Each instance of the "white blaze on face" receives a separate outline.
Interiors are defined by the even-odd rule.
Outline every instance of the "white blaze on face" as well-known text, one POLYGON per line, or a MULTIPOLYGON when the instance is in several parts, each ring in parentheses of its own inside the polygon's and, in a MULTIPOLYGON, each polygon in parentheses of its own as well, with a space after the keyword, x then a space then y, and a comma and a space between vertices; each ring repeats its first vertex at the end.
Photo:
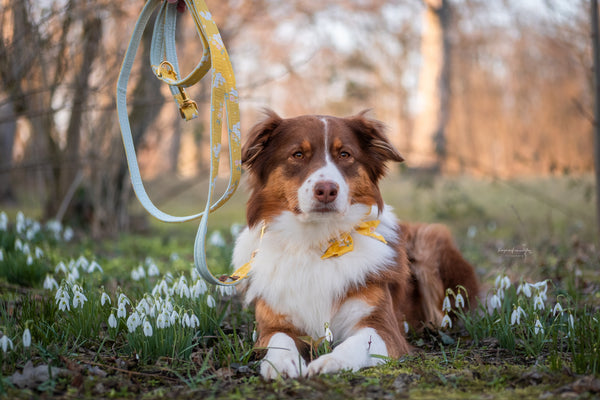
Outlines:
POLYGON ((331 158, 328 143, 328 124, 326 118, 320 118, 324 125, 324 136, 325 165, 311 174, 307 178, 298 190, 298 199, 300 211, 304 214, 318 213, 323 214, 316 209, 323 206, 315 197, 315 187, 318 183, 327 182, 331 182, 337 184, 338 188, 337 195, 334 201, 328 204, 328 207, 331 212, 341 213, 345 213, 349 206, 349 188, 344 177, 331 158))

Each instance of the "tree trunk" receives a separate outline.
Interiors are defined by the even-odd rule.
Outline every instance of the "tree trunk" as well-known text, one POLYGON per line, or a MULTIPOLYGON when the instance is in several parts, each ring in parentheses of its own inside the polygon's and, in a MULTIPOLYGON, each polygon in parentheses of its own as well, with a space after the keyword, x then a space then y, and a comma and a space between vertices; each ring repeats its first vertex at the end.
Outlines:
POLYGON ((593 57, 594 83, 594 158, 596 185, 596 200, 597 228, 600 235, 600 36, 598 24, 598 4, 597 0, 592 0, 590 13, 591 15, 592 37, 593 57))
POLYGON ((12 158, 13 147, 16 129, 16 116, 13 109, 13 104, 9 101, 0 105, 0 203, 11 202, 15 200, 12 187, 11 176, 12 158))
POLYGON ((450 7, 447 0, 424 0, 425 6, 423 17, 423 27, 421 47, 422 63, 420 74, 418 91, 419 111, 415 124, 409 165, 415 168, 438 171, 445 156, 446 146, 445 129, 448 118, 448 109, 450 85, 449 80, 449 33, 450 7))

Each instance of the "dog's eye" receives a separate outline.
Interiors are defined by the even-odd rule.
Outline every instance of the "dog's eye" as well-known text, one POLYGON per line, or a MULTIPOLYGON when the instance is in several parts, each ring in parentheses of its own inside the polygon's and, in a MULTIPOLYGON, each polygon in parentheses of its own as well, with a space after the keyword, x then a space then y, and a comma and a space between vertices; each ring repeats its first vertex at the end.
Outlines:
POLYGON ((300 160, 304 158, 304 153, 300 151, 297 151, 293 153, 292 157, 295 159, 300 160))
POLYGON ((343 151, 339 153, 339 158, 342 159, 349 159, 351 156, 349 152, 343 151))

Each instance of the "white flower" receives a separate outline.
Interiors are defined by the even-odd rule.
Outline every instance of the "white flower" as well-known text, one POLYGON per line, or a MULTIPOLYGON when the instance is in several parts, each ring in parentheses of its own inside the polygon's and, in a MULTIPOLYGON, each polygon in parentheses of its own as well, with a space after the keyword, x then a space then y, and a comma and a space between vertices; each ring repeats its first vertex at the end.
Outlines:
POLYGON ((47 290, 52 290, 59 287, 57 282, 51 275, 47 274, 43 284, 43 288, 47 290))
POLYGON ((570 313, 569 312, 569 316, 568 320, 569 326, 571 330, 574 330, 574 319, 572 314, 570 313))
POLYGON ((6 231, 8 226, 8 219, 6 214, 3 210, 0 214, 0 231, 6 231))
POLYGON ((131 303, 127 296, 122 293, 121 292, 118 298, 118 305, 120 308, 121 304, 126 305, 131 305, 131 303))
POLYGON ((157 316, 156 323, 157 328, 161 328, 159 329, 165 328, 169 326, 169 314, 164 311, 157 316))
POLYGON ((35 257, 39 259, 39 258, 43 257, 44 253, 42 249, 37 246, 36 246, 34 250, 34 253, 35 257))
POLYGON ((69 227, 68 227, 64 230, 63 237, 66 242, 68 242, 73 238, 74 234, 73 230, 69 227))
POLYGON ((111 300, 109 296, 106 292, 103 292, 101 296, 101 305, 104 306, 108 301, 108 304, 111 304, 111 300))
POLYGON ((175 261, 179 260, 179 256, 178 254, 174 252, 175 253, 171 253, 170 258, 171 261, 175 261))
POLYGON ((28 255, 27 258, 26 262, 28 266, 31 266, 33 263, 33 259, 31 255, 28 255))
POLYGON ((325 326, 325 337, 328 342, 331 343, 333 342, 333 336, 332 331, 331 331, 328 323, 326 323, 325 326))
POLYGON ((31 251, 29 245, 26 243, 22 245, 22 250, 21 248, 22 253, 26 255, 30 255, 31 253, 31 251))
POLYGON ((54 271, 57 273, 61 272, 66 275, 68 271, 67 272, 67 268, 63 261, 60 261, 56 266, 54 271))
POLYGON ((511 325, 519 325, 521 316, 527 317, 525 312, 520 305, 519 307, 515 308, 511 314, 511 325))
POLYGON ((82 268, 83 270, 87 270, 89 263, 89 262, 82 254, 78 259, 75 264, 78 268, 82 268))
POLYGON ((14 348, 12 340, 6 335, 3 335, 0 339, 0 345, 4 353, 6 353, 8 350, 9 345, 11 350, 14 348))
POLYGON ((0 248, 0 261, 3 261, 4 260, 4 256, 3 249, 0 248))
POLYGON ((80 306, 81 306, 82 309, 85 302, 86 300, 87 302, 87 297, 80 291, 74 291, 73 300, 73 307, 76 308, 80 306))
POLYGON ((231 225, 230 229, 230 233, 233 238, 237 238, 243 229, 245 227, 241 224, 235 223, 231 225))
POLYGON ((189 326, 193 329, 199 327, 200 325, 200 323, 198 317, 194 314, 192 314, 190 318, 189 326))
POLYGON ((532 296, 531 286, 529 283, 525 282, 520 285, 519 286, 517 289, 517 295, 521 293, 521 292, 528 298, 532 296))
POLYGON ((197 298, 204 294, 207 290, 207 286, 203 279, 198 279, 192 287, 190 291, 190 296, 193 298, 197 298))
POLYGON ((186 298, 190 298, 190 290, 187 284, 180 283, 178 290, 178 293, 181 298, 185 297, 186 298))
POLYGON ((136 307, 136 310, 141 314, 149 314, 150 310, 150 305, 146 299, 147 298, 143 298, 138 304, 136 307))
POLYGON ((23 248, 23 244, 21 240, 18 238, 16 238, 14 246, 16 251, 21 251, 22 253, 23 248))
POLYGON ((115 317, 114 312, 112 312, 108 320, 108 324, 110 328, 116 328, 117 326, 117 321, 115 317))
POLYGON ((55 299, 57 303, 62 299, 67 300, 65 301, 70 301, 70 297, 67 291, 62 285, 61 287, 59 287, 55 295, 55 299))
POLYGON ((200 279, 200 275, 196 267, 192 267, 190 271, 191 281, 195 282, 196 281, 199 279, 200 279))
POLYGON ((89 265, 87 271, 88 273, 92 273, 96 270, 97 270, 101 273, 103 273, 103 269, 102 268, 98 263, 97 261, 93 260, 89 265))
POLYGON ((152 327, 150 323, 147 319, 144 320, 143 329, 144 334, 146 337, 150 337, 153 335, 153 331, 152 327))
POLYGON ((190 318, 188 314, 186 312, 182 317, 180 323, 181 321, 181 325, 185 328, 190 326, 190 318))
POLYGON ((557 302, 553 309, 553 315, 555 316, 563 313, 563 309, 561 305, 557 302))
POLYGON ((66 311, 64 310, 70 311, 70 307, 69 302, 63 298, 59 300, 58 305, 60 311, 66 311))
POLYGON ((463 308, 465 305, 464 299, 461 293, 459 292, 456 297, 455 300, 455 307, 458 308, 463 308))
POLYGON ((217 289, 221 295, 222 296, 230 296, 234 294, 235 294, 236 288, 235 290, 235 286, 231 285, 219 285, 217 289))
POLYGON ((444 312, 448 312, 451 311, 451 305, 450 300, 448 296, 449 295, 446 295, 443 301, 442 311, 444 312))
POLYGON ((174 325, 180 317, 178 313, 177 312, 173 310, 170 315, 169 320, 170 325, 174 325))
POLYGON ((157 266, 153 261, 148 267, 148 276, 150 276, 151 277, 160 275, 160 272, 157 266))
POLYGON ((154 287, 152 291, 152 295, 156 297, 158 295, 162 293, 165 295, 169 295, 169 289, 167 283, 165 279, 161 279, 154 287))
POLYGON ((452 321, 448 314, 446 313, 443 318, 441 323, 441 327, 444 328, 448 327, 451 328, 452 328, 452 321))
POLYGON ((80 275, 78 269, 75 267, 71 269, 67 276, 67 281, 72 282, 74 282, 79 279, 80 275))
POLYGON ((539 319, 537 319, 535 323, 534 330, 535 334, 542 333, 540 334, 544 334, 544 329, 539 319))
POLYGON ((211 235, 209 237, 209 244, 216 247, 224 247, 227 245, 226 244, 225 240, 220 232, 221 231, 213 231, 211 235))
POLYGON ((23 214, 20 210, 17 214, 16 223, 16 229, 17 233, 22 233, 22 232, 25 228, 25 219, 23 214))
POLYGON ((409 324, 405 321, 403 322, 404 328, 404 330, 406 334, 408 334, 410 329, 410 328, 409 324))
POLYGON ((23 346, 28 349, 31 345, 31 334, 29 328, 26 328, 23 333, 23 339, 22 337, 23 342, 23 346))
POLYGON ((209 308, 214 308, 216 304, 216 303, 213 297, 209 294, 207 297, 207 304, 209 308))
POLYGON ((258 335, 256 329, 254 329, 252 333, 252 338, 253 342, 256 342, 258 338, 258 335))
POLYGON ((134 332, 138 326, 142 323, 141 320, 140 316, 137 311, 134 311, 129 317, 126 322, 129 332, 134 332))
POLYGON ((542 310, 545 308, 545 304, 543 300, 541 294, 540 296, 539 294, 534 297, 534 310, 542 310))
POLYGON ((489 306, 488 308, 490 312, 491 312, 496 309, 500 309, 501 307, 501 301, 498 295, 496 294, 495 294, 490 298, 489 302, 489 306))
POLYGON ((117 312, 117 316, 120 318, 125 318, 127 314, 125 303, 126 302, 121 302, 123 303, 119 303, 117 312))

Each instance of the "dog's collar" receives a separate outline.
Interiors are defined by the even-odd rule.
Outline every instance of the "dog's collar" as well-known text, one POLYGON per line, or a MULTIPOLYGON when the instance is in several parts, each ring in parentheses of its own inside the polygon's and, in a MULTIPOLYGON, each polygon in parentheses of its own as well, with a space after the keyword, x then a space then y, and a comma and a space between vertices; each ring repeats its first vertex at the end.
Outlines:
POLYGON ((332 257, 338 257, 349 252, 353 251, 354 247, 354 241, 353 243, 352 233, 355 232, 359 234, 373 238, 387 244, 385 238, 380 234, 376 232, 376 229, 381 222, 378 220, 372 220, 368 221, 364 221, 355 226, 351 232, 345 232, 336 237, 332 238, 328 242, 329 245, 320 259, 326 259, 332 257))

